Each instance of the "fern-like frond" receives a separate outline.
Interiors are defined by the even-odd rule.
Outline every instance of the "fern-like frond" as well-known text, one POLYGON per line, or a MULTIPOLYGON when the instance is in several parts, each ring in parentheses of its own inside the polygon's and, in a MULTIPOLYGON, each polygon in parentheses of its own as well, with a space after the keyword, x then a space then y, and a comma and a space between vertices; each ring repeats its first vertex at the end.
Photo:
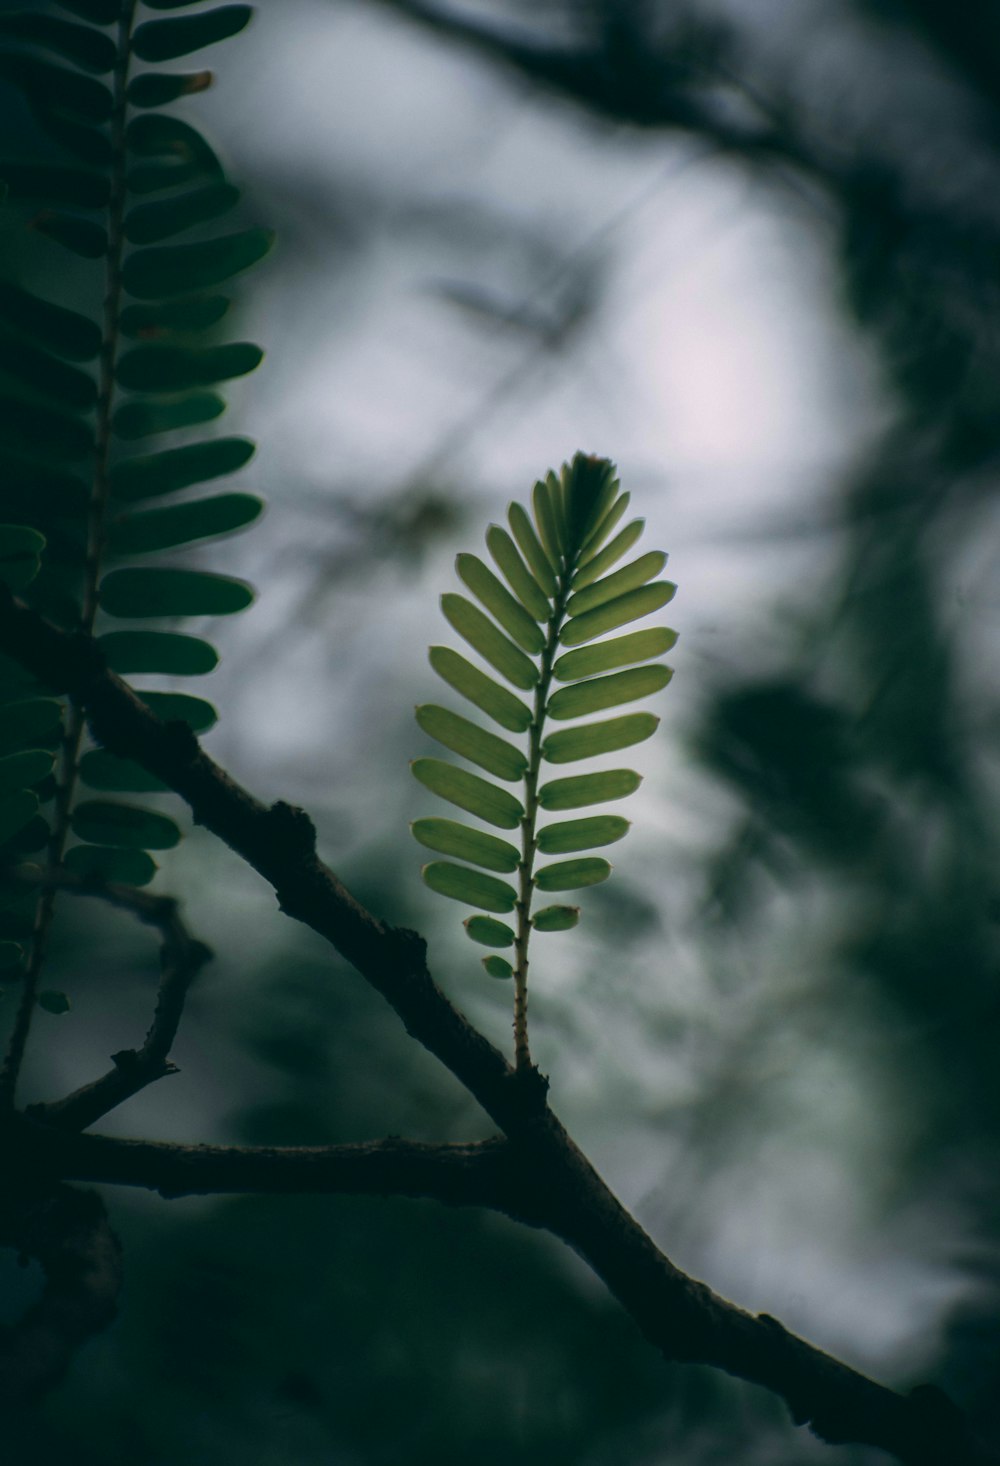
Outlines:
POLYGON ((659 578, 668 557, 655 550, 615 568, 641 536, 642 519, 618 528, 629 506, 609 461, 578 454, 571 463, 534 485, 531 514, 516 502, 508 508, 509 530, 492 524, 486 533, 486 547, 499 575, 474 554, 458 555, 457 575, 472 598, 450 591, 441 598, 446 620, 491 670, 484 671, 451 647, 431 647, 430 664, 450 689, 504 730, 503 737, 453 709, 428 703, 416 709, 420 728, 445 748, 493 777, 487 779, 441 759, 419 758, 411 768, 426 788, 488 824, 520 833, 520 846, 454 820, 430 817, 415 820, 412 833, 421 844, 452 859, 431 861, 422 870, 430 889, 484 912, 514 915, 515 926, 479 914, 466 918, 465 930, 477 944, 512 949, 513 962, 494 954, 482 959, 489 976, 515 979, 515 1051, 519 1068, 529 1064, 526 1009, 529 933, 568 930, 579 921, 579 907, 560 904, 534 906, 535 892, 577 891, 607 879, 612 869, 604 857, 580 853, 613 844, 625 836, 630 823, 618 814, 604 813, 540 824, 538 817, 622 799, 639 788, 640 775, 631 769, 608 769, 561 778, 544 778, 544 766, 577 763, 635 745, 651 736, 660 720, 644 710, 593 720, 590 716, 654 695, 667 685, 672 670, 656 660, 675 643, 676 632, 657 626, 607 637, 664 607, 674 595, 674 585, 659 578), (536 865, 537 855, 572 857, 536 865), (492 782, 518 786, 518 793, 492 782))

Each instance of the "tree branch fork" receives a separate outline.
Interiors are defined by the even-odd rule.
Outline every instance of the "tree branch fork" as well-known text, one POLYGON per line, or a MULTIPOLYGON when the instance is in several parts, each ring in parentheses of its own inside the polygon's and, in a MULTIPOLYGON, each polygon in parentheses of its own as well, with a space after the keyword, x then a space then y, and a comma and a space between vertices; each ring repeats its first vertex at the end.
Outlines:
MULTIPOLYGON (((203 750, 186 725, 162 723, 123 681, 107 669, 94 638, 58 630, 0 586, 0 650, 83 709, 94 737, 111 751, 139 762, 187 800, 195 819, 225 841, 272 885, 282 910, 327 939, 392 1006, 410 1034, 441 1061, 478 1101, 502 1133, 489 1140, 463 1144, 429 1144, 394 1138, 340 1145, 277 1148, 171 1144, 81 1133, 122 1100, 172 1069, 168 1056, 188 986, 210 953, 187 933, 172 902, 122 888, 80 889, 79 894, 99 894, 159 929, 164 959, 156 1015, 142 1047, 116 1057, 108 1074, 61 1100, 0 1116, 0 1169, 27 1207, 38 1194, 72 1181, 145 1187, 163 1195, 336 1193, 430 1198, 445 1204, 484 1206, 560 1237, 582 1256, 666 1359, 712 1365, 783 1396, 795 1420, 827 1442, 873 1444, 908 1466, 1000 1466, 1000 1456, 975 1439, 959 1410, 932 1385, 903 1396, 865 1377, 788 1332, 776 1319, 748 1314, 676 1268, 613 1195, 546 1104, 547 1082, 534 1068, 518 1073, 449 1001, 427 972, 424 942, 414 933, 390 927, 359 905, 316 854, 314 825, 303 812, 280 802, 268 807, 234 782, 203 750)), ((115 1269, 105 1221, 93 1219, 87 1247, 72 1251, 74 1287, 92 1304, 93 1278, 112 1279, 115 1269)), ((6 1223, 0 1214, 0 1242, 32 1247, 23 1224, 6 1223)), ((0 1394, 5 1361, 0 1347, 0 1394)))

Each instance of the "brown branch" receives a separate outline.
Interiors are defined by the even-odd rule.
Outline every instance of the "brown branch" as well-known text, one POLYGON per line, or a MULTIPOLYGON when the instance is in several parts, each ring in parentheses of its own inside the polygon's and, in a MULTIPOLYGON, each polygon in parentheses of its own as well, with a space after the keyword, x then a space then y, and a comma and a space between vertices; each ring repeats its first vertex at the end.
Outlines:
POLYGON ((113 1068, 100 1077, 59 1100, 30 1106, 30 1113, 49 1124, 69 1129, 84 1129, 154 1081, 179 1071, 169 1058, 191 982, 212 955, 209 948, 189 934, 174 899, 89 877, 81 877, 61 866, 53 871, 28 874, 16 869, 12 875, 17 879, 103 900, 109 904, 128 911, 160 932, 162 968, 152 1023, 140 1048, 123 1050, 112 1055, 113 1068))
MULTIPOLYGON (((1000 1466, 1000 1459, 975 1441, 957 1410, 932 1388, 901 1397, 791 1335, 772 1318, 745 1313, 675 1267, 611 1193, 545 1103, 546 1081, 532 1069, 519 1076, 434 985, 424 962, 424 942, 413 933, 391 928, 363 909, 316 856, 314 828, 306 815, 282 803, 267 807, 241 788, 203 752, 185 725, 161 723, 120 679, 106 669, 93 640, 60 632, 10 595, 0 591, 0 649, 84 705, 94 735, 112 751, 142 763, 188 801, 196 818, 236 850, 274 886, 283 910, 329 940, 391 1004, 412 1034, 466 1086, 510 1138, 476 1154, 477 1178, 495 1166, 505 1178, 496 1199, 483 1201, 551 1231, 569 1243, 605 1282, 648 1338, 669 1359, 709 1364, 775 1392, 787 1401, 794 1417, 826 1441, 877 1445, 910 1466, 1000 1466)), ((177 1151, 37 1128, 7 1133, 22 1165, 32 1157, 44 1157, 61 1174, 164 1188, 189 1184, 194 1171, 168 1173, 177 1151), (139 1164, 152 1168, 140 1179, 139 1164)), ((243 1189, 252 1170, 258 1186, 279 1173, 302 1180, 308 1161, 286 1158, 304 1153, 271 1151, 228 1160, 235 1189, 243 1189)), ((427 1188, 452 1163, 435 1149, 420 1185, 427 1188)), ((385 1167, 388 1155, 381 1148, 372 1161, 354 1150, 337 1165, 385 1167)), ((189 1166, 218 1164, 215 1160, 189 1161, 189 1166)), ((406 1162, 419 1164, 409 1148, 406 1162)))

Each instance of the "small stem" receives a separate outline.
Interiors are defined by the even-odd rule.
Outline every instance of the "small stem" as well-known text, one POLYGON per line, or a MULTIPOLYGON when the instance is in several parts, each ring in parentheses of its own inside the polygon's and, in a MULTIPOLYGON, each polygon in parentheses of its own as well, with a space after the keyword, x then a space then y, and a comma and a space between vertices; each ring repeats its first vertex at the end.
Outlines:
MULTIPOLYGON (((98 606, 98 585, 105 540, 110 467, 111 425, 118 346, 126 186, 126 95, 135 0, 129 0, 118 23, 117 55, 112 77, 113 107, 110 121, 112 157, 108 222, 108 251, 105 268, 104 322, 99 360, 99 375, 95 428, 95 461, 87 523, 87 541, 81 602, 80 629, 92 633, 98 606)), ((28 1038, 55 905, 56 886, 43 891, 36 910, 31 955, 22 980, 21 998, 0 1077, 0 1110, 11 1108, 28 1038)), ((70 828, 71 804, 77 776, 79 749, 85 726, 84 709, 73 703, 59 750, 59 767, 52 827, 47 847, 47 866, 52 871, 60 865, 70 828)))

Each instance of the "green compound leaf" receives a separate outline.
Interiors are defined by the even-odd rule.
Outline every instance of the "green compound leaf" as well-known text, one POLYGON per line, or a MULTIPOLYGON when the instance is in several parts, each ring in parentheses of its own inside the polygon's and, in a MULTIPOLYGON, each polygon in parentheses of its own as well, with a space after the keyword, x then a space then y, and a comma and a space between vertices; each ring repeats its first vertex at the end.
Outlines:
POLYGON ((111 550, 119 554, 147 553, 171 547, 185 545, 211 537, 231 533, 250 524, 260 516, 264 503, 254 496, 243 494, 227 494, 191 502, 170 508, 149 511, 113 521, 109 528, 108 544, 111 550))
POLYGON ((19 590, 30 584, 40 569, 42 552, 46 543, 45 536, 28 526, 12 524, 0 524, 0 581, 12 590, 19 590))
POLYGON ((191 485, 236 472, 251 459, 255 451, 255 444, 247 438, 232 437, 216 439, 151 454, 124 459, 114 466, 110 474, 111 493, 118 499, 134 501, 170 493, 191 485))
POLYGON ((150 108, 163 106, 181 97, 206 90, 213 82, 213 72, 206 70, 192 73, 172 74, 145 73, 132 79, 128 85, 126 93, 128 102, 133 106, 141 108, 150 108))
POLYGON ((502 726, 513 732, 524 733, 532 722, 532 711, 516 696, 481 672, 458 653, 449 648, 433 645, 429 650, 429 659, 433 668, 445 682, 502 726))
POLYGON ((129 256, 123 267, 123 283, 127 292, 137 298, 153 300, 174 295, 185 295, 214 286, 249 268, 267 254, 273 241, 273 233, 263 229, 251 229, 205 242, 181 246, 155 246, 138 250, 129 256))
POLYGON ((192 636, 171 632, 139 631, 108 632, 97 639, 109 668, 123 676, 139 673, 156 673, 187 676, 208 674, 218 665, 218 654, 208 642, 192 636))
POLYGON ((37 795, 29 789, 21 788, 0 797, 0 845, 5 844, 26 827, 36 814, 39 807, 39 800, 37 795))
POLYGON ((661 665, 631 668, 630 670, 577 683, 557 690, 549 700, 547 711, 549 716, 559 720, 565 720, 582 716, 653 694, 665 687, 672 677, 672 669, 661 665))
POLYGON ((649 713, 634 713, 617 718, 554 733, 544 740, 542 746, 542 758, 551 763, 568 763, 628 747, 651 737, 659 724, 659 718, 649 713))
POLYGON ((61 1016, 70 1010, 71 1006, 70 1001, 64 992, 53 990, 45 990, 38 993, 36 1001, 38 1006, 52 1015, 61 1016))
POLYGON ((240 192, 234 185, 218 182, 163 202, 140 204, 129 211, 124 220, 124 235, 131 243, 139 245, 153 244, 218 216, 232 209, 239 200, 240 192))
POLYGON ((110 882, 139 887, 147 885, 155 876, 157 868, 156 863, 145 850, 85 844, 73 847, 65 855, 64 864, 72 871, 81 876, 95 878, 110 882))
POLYGON ((517 687, 528 690, 535 686, 539 677, 539 670, 531 660, 501 632, 492 623, 480 610, 462 596, 447 592, 441 599, 442 609, 450 624, 491 665, 517 687))
POLYGON ((440 760, 423 758, 412 761, 411 766, 413 774, 424 786, 448 801, 500 828, 515 829, 525 813, 522 803, 507 791, 501 789, 481 778, 440 760))
POLYGON ((133 51, 142 61, 156 62, 174 59, 225 39, 241 31, 250 21, 253 11, 250 5, 225 5, 190 17, 145 22, 137 27, 132 38, 133 51))
POLYGON ((116 48, 111 38, 88 27, 60 20, 54 17, 26 12, 12 12, 0 16, 0 36, 35 43, 62 56, 87 70, 100 74, 110 71, 115 64, 116 48))
POLYGON ((474 941, 482 945, 498 947, 511 947, 515 940, 515 933, 510 927, 494 918, 479 915, 475 915, 466 919, 463 924, 467 934, 474 941))
POLYGON ((534 487, 532 497, 534 516, 540 542, 549 563, 555 571, 559 569, 563 550, 560 517, 548 484, 543 481, 537 481, 534 487))
POLYGON ((668 603, 676 592, 676 586, 668 581, 633 590, 593 610, 567 621, 560 634, 560 639, 566 646, 573 646, 590 641, 603 634, 652 613, 668 603))
POLYGON ((221 415, 226 405, 222 397, 213 393, 194 393, 177 400, 169 402, 128 401, 116 410, 112 419, 112 431, 120 438, 132 440, 211 421, 221 415))
POLYGON ((420 727, 444 746, 502 779, 513 782, 522 778, 528 767, 528 760, 524 753, 461 716, 435 705, 421 705, 416 710, 416 719, 420 727))
POLYGON ((100 327, 88 317, 56 305, 16 285, 0 281, 0 318, 29 337, 36 343, 68 359, 78 361, 92 360, 99 352, 102 340, 100 327))
POLYGON ((580 908, 567 905, 552 905, 538 910, 532 918, 531 924, 534 929, 543 932, 563 931, 571 929, 578 924, 580 916, 580 908))
POLYGON ((600 857, 581 857, 576 859, 556 863, 542 868, 535 874, 535 884, 538 889, 548 891, 558 891, 582 888, 602 882, 610 876, 612 866, 600 857))
POLYGON ((136 347, 122 355, 116 369, 116 379, 120 385, 130 390, 156 392, 178 392, 249 374, 261 363, 264 352, 252 343, 241 342, 206 348, 193 348, 160 344, 136 347))
POLYGON ((458 573, 465 584, 505 630, 524 651, 534 655, 540 654, 545 645, 545 637, 534 619, 478 557, 468 554, 459 554, 455 562, 458 573))
POLYGON ((103 800, 81 802, 73 811, 70 822, 73 833, 83 840, 94 844, 143 850, 172 848, 180 841, 180 830, 173 820, 164 815, 137 807, 103 800))
POLYGON ((512 502, 508 510, 508 520, 515 540, 540 587, 546 596, 554 598, 557 593, 557 585, 552 566, 536 535, 534 528, 528 515, 521 505, 512 502))
POLYGON ((412 822, 410 828, 418 842, 435 851, 502 873, 511 873, 516 870, 520 857, 517 849, 509 843, 487 833, 447 819, 428 817, 412 822))
POLYGON ((645 524, 644 519, 637 519, 629 524, 603 549, 576 572, 571 583, 573 590, 578 591, 590 585, 597 580, 631 548, 640 537, 645 524))
POLYGON ((143 690, 142 699, 151 710, 165 722, 173 721, 184 722, 197 734, 209 730, 218 720, 218 714, 213 705, 206 700, 186 694, 154 692, 143 690))
POLYGON ((510 963, 495 954, 482 958, 482 965, 488 976, 501 980, 513 978, 513 969, 510 963))
POLYGON ((424 881, 432 890, 456 900, 489 911, 503 913, 513 910, 516 902, 516 894, 513 887, 495 877, 445 861, 436 861, 424 866, 421 873, 424 881))
POLYGON ((6 795, 26 789, 42 781, 51 774, 55 756, 50 750, 30 749, 0 757, 0 795, 6 795))
POLYGON ((552 610, 549 600, 522 559, 511 537, 500 526, 491 525, 487 531, 486 541, 489 552, 523 607, 536 621, 543 622, 548 620, 552 610))
POLYGON ((597 553, 624 515, 630 503, 630 494, 626 493, 616 499, 600 522, 588 541, 584 545, 579 557, 579 564, 585 567, 597 553))
POLYGON ((563 682, 574 681, 616 668, 656 657, 675 646, 678 634, 669 628, 655 627, 563 654, 556 661, 553 668, 554 676, 563 682))
POLYGON ((208 329, 218 323, 228 311, 231 302, 229 297, 213 295, 127 306, 121 313, 118 323, 123 334, 132 338, 154 340, 165 335, 184 334, 208 329))
POLYGON ((109 614, 123 618, 140 617, 226 615, 241 612, 253 602, 255 592, 244 581, 205 572, 155 568, 142 570, 123 569, 111 572, 102 579, 99 593, 100 607, 109 614))
POLYGON ((138 764, 110 753, 102 749, 93 749, 84 754, 80 762, 79 770, 81 781, 89 787, 108 792, 160 792, 169 787, 138 764))
POLYGON ((547 854, 562 854, 614 843, 624 837, 630 827, 629 821, 618 815, 603 815, 549 825, 540 831, 537 837, 538 851, 547 854))
POLYGON ((578 617, 645 584, 659 574, 665 566, 667 559, 665 552, 654 551, 648 553, 608 576, 571 595, 567 604, 567 612, 570 617, 578 617))
POLYGON ((555 812, 573 809, 626 797, 637 790, 641 783, 641 776, 633 770, 619 769, 549 781, 538 790, 539 806, 548 811, 555 812))

